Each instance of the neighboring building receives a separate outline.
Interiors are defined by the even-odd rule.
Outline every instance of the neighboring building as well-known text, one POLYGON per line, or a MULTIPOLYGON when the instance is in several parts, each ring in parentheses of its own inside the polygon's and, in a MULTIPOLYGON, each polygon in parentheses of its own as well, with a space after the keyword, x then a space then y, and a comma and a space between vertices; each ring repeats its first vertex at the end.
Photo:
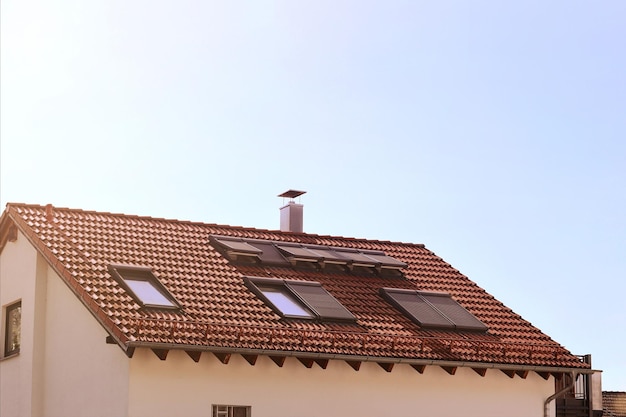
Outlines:
POLYGON ((626 417, 626 392, 612 391, 602 391, 602 401, 604 413, 603 416, 606 417, 626 417))
POLYGON ((2 340, 0 416, 130 416, 303 417, 513 416, 600 415, 599 372, 592 370, 589 357, 575 356, 422 245, 301 233, 302 206, 291 201, 282 210, 284 232, 23 204, 8 204, 0 220, 0 303, 2 307, 2 340))

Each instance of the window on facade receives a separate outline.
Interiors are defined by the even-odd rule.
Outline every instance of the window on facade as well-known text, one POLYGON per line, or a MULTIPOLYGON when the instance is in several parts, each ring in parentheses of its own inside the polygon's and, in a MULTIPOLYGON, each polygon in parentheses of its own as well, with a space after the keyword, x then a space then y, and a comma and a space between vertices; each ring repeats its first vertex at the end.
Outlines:
POLYGON ((21 301, 20 301, 7 306, 5 310, 6 317, 5 322, 5 337, 4 356, 7 356, 18 353, 20 349, 21 329, 21 301))
POLYGON ((340 303, 317 282, 282 280, 278 279, 247 277, 245 281, 247 286, 271 307, 276 312, 286 318, 295 318, 316 319, 332 321, 356 321, 355 317, 340 303))
POLYGON ((420 327, 431 328, 457 330, 479 331, 484 332, 488 330, 487 326, 454 300, 449 294, 443 293, 424 292, 412 290, 385 288, 380 289, 381 295, 413 321, 417 323, 420 327))
POLYGON ((212 417, 251 417, 251 406, 219 405, 212 405, 212 417))
POLYGON ((112 275, 122 286, 129 294, 133 298, 141 305, 145 307, 157 308, 176 309, 181 308, 174 298, 160 282, 152 272, 150 268, 135 266, 109 265, 109 270, 112 275))

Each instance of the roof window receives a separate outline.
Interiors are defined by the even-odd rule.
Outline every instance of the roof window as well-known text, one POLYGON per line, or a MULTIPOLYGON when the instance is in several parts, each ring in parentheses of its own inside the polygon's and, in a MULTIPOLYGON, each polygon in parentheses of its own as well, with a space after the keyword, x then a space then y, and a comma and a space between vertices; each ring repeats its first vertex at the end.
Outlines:
POLYGON ((313 313, 304 306, 289 290, 285 285, 258 285, 257 287, 266 300, 273 305, 276 309, 280 311, 283 316, 290 317, 314 318, 313 313))
POLYGON ((217 237, 211 236, 210 239, 212 243, 218 243, 225 252, 228 257, 236 261, 252 261, 256 262, 260 261, 260 257, 263 253, 263 250, 253 246, 249 243, 240 238, 217 237))
POLYGON ((473 331, 486 332, 488 329, 486 325, 479 320, 456 301, 447 293, 424 292, 413 290, 386 288, 381 288, 380 292, 383 297, 421 327, 427 328, 448 329, 462 331, 473 331))
POLYGON ((284 280, 270 278, 246 277, 245 282, 249 288, 277 313, 286 318, 318 319, 324 321, 356 321, 356 317, 352 314, 317 282, 284 280))
POLYGON ((134 300, 143 307, 154 308, 179 309, 180 305, 161 283, 153 273, 151 268, 138 266, 120 265, 109 265, 109 272, 134 300))
POLYGON ((337 265, 345 270, 360 273, 363 268, 369 268, 380 274, 393 275, 401 275, 400 269, 406 268, 407 264, 387 255, 383 251, 335 247, 320 245, 284 242, 213 235, 210 238, 211 243, 231 260, 239 262, 257 262, 275 265, 301 267, 310 267, 325 269, 330 266, 329 270, 337 270, 337 265))

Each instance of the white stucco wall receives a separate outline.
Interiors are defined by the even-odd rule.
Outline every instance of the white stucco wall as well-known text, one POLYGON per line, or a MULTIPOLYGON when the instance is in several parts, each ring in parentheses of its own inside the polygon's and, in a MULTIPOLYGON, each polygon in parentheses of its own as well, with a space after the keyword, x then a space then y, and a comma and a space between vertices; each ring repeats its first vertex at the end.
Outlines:
POLYGON ((288 358, 281 369, 267 357, 260 357, 254 367, 238 355, 233 355, 229 364, 223 365, 211 353, 203 353, 198 364, 181 351, 170 351, 166 361, 161 361, 148 349, 137 349, 133 358, 129 360, 118 346, 105 344, 106 332, 21 234, 16 242, 8 242, 0 256, 0 302, 3 306, 22 299, 22 334, 20 354, 0 361, 0 416, 7 416, 175 416, 211 416, 211 404, 250 405, 253 417, 343 417, 347 415, 363 417, 446 416, 488 417, 493 416, 530 417, 543 415, 543 400, 554 392, 554 379, 545 380, 531 372, 525 380, 518 377, 512 379, 497 370, 489 370, 484 378, 468 368, 460 368, 453 377, 437 366, 428 366, 422 375, 407 365, 396 365, 390 374, 374 363, 364 363, 358 373, 342 361, 331 361, 325 371, 315 364, 309 370, 294 358, 288 358))
POLYGON ((9 417, 18 416, 125 416, 128 409, 128 382, 129 360, 118 346, 105 343, 106 333, 61 279, 20 233, 16 242, 8 242, 0 256, 0 269, 1 277, 0 300, 3 306, 16 300, 22 299, 21 347, 19 355, 0 361, 0 415, 9 417))
POLYGON ((518 377, 511 379, 499 370, 489 370, 484 378, 468 368, 459 368, 453 377, 437 366, 429 366, 422 375, 408 365, 396 365, 390 374, 374 363, 363 363, 358 373, 342 361, 330 361, 325 371, 315 364, 309 370, 294 358, 288 358, 282 368, 266 357, 259 357, 254 367, 238 355, 233 355, 229 364, 224 365, 211 354, 205 352, 197 364, 182 351, 171 351, 165 361, 161 361, 149 349, 137 349, 131 363, 129 416, 211 416, 211 404, 252 405, 252 417, 343 417, 347 415, 363 417, 453 416, 478 417, 530 417, 543 415, 543 401, 555 391, 552 377, 547 381, 531 372, 525 380, 518 377))
POLYGON ((0 339, 0 356, 4 355, 4 341, 5 323, 4 308, 9 305, 21 299, 22 305, 21 345, 19 354, 0 360, 0 416, 31 416, 34 412, 33 407, 37 408, 37 398, 33 398, 33 367, 34 351, 33 346, 35 323, 35 293, 37 254, 36 250, 29 244, 24 236, 18 233, 18 239, 14 242, 7 242, 0 256, 0 303, 3 307, 2 328, 0 339))
POLYGON ((46 416, 73 417, 123 416, 127 414, 128 402, 128 383, 129 359, 118 346, 105 343, 107 333, 55 273, 50 269, 48 270, 46 330, 45 371, 45 390, 44 407, 46 416))

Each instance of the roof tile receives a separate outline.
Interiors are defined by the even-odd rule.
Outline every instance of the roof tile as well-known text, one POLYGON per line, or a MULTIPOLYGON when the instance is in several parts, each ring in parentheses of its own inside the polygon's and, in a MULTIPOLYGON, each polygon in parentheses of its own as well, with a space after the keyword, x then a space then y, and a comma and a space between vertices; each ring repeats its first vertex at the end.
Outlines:
POLYGON ((421 244, 415 244, 264 230, 61 208, 52 208, 53 221, 46 220, 46 206, 9 204, 2 218, 5 223, 9 217, 42 253, 104 326, 122 342, 164 343, 176 345, 307 352, 418 359, 453 360, 545 366, 588 367, 582 361, 493 297, 421 244), (231 236, 286 242, 380 251, 408 265, 401 278, 396 278, 258 264, 234 264, 209 243, 209 235, 231 236), (318 282, 357 318, 357 323, 335 323, 283 319, 253 294, 244 284, 243 276, 254 276, 318 282), (389 287, 446 292, 490 328, 486 334, 421 329, 377 294, 380 287, 389 287), (108 264, 148 266, 182 306, 182 311, 142 309, 107 272, 108 264))

